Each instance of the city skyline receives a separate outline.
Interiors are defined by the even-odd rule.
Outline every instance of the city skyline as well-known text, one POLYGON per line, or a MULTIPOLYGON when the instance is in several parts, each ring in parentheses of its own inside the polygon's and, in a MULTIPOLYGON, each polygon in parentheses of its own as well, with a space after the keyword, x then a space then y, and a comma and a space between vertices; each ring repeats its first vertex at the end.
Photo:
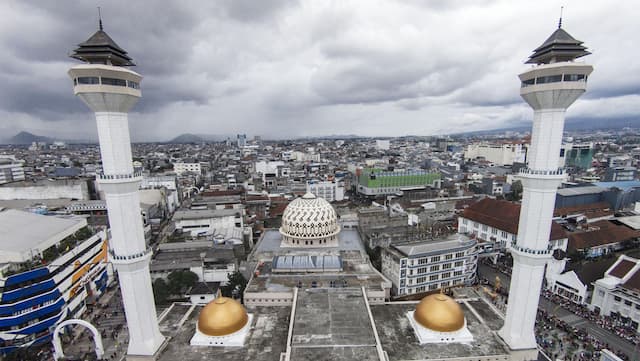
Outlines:
MULTIPOLYGON (((557 25, 560 4, 549 2, 521 7, 498 1, 486 1, 476 6, 415 1, 403 4, 379 2, 359 8, 357 2, 334 4, 275 1, 255 3, 234 1, 183 8, 174 3, 156 11, 143 2, 129 7, 110 4, 102 9, 105 28, 140 66, 132 69, 145 74, 144 99, 131 113, 132 136, 135 141, 163 141, 181 133, 213 134, 249 133, 275 138, 352 134, 374 136, 429 135, 507 127, 530 124, 530 112, 516 95, 519 84, 515 75, 526 67, 521 64, 557 25)), ((70 63, 66 56, 71 45, 84 41, 76 36, 81 28, 91 33, 97 26, 96 4, 75 3, 59 8, 44 3, 37 6, 11 2, 1 5, 6 18, 1 41, 6 65, 0 76, 5 84, 0 100, 1 133, 5 139, 21 131, 68 139, 89 138, 96 133, 80 104, 59 88, 68 85, 61 73, 70 63)), ((627 44, 638 26, 634 21, 632 5, 569 2, 565 3, 564 27, 579 40, 587 39, 594 52, 592 62, 600 70, 590 81, 592 88, 582 101, 567 113, 569 125, 573 119, 609 119, 632 118, 639 113, 635 64, 627 64, 624 57, 598 55, 634 50, 627 44)))

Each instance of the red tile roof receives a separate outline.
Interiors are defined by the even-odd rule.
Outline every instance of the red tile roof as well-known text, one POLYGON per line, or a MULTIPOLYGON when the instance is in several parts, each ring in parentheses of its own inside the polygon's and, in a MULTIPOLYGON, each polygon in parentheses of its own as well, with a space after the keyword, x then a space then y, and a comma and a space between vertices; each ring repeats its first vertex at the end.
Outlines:
POLYGON ((640 291, 640 272, 636 270, 632 276, 623 284, 623 287, 634 290, 639 291, 640 291))
MULTIPOLYGON (((512 234, 517 234, 521 206, 519 204, 503 200, 498 200, 489 198, 485 198, 465 208, 461 216, 476 222, 487 225, 512 234)), ((555 240, 567 238, 566 231, 558 224, 552 221, 550 240, 555 240)))
POLYGON ((600 202, 583 205, 570 207, 556 208, 554 211, 554 216, 565 216, 571 214, 575 214, 579 213, 591 219, 596 218, 614 215, 614 211, 610 207, 609 203, 605 202, 600 202))
POLYGON ((618 278, 624 278, 627 273, 636 265, 636 263, 625 259, 618 263, 615 267, 615 268, 610 271, 609 274, 618 278))
POLYGON ((569 235, 569 241, 568 250, 582 250, 594 247, 621 242, 634 239, 640 236, 640 231, 636 231, 625 226, 615 225, 614 223, 607 221, 593 222, 590 226, 596 226, 600 229, 585 232, 573 233, 569 235))

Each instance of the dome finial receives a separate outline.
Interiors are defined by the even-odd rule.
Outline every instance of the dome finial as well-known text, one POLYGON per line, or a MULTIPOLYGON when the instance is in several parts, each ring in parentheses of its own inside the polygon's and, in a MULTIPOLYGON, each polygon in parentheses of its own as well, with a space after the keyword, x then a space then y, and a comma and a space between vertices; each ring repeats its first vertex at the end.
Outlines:
POLYGON ((98 9, 99 21, 99 30, 102 31, 103 31, 103 26, 101 16, 101 7, 99 6, 96 8, 98 9))
POLYGON ((562 22, 563 10, 564 6, 561 6, 560 12, 560 16, 558 26, 559 30, 562 26, 562 22))

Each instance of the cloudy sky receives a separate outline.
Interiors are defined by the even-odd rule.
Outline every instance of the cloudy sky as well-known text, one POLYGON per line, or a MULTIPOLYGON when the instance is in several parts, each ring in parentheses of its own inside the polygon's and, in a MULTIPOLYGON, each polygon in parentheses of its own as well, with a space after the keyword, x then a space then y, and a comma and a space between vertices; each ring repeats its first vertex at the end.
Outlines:
MULTIPOLYGON (((133 69, 143 75, 143 97, 129 117, 134 140, 165 140, 182 133, 260 135, 270 138, 340 134, 356 134, 370 136, 427 135, 496 128, 525 124, 533 113, 519 97, 517 74, 527 68, 522 62, 557 28, 560 1, 366 0, 310 0, 94 1, 32 1, 4 0, 0 2, 0 140, 23 130, 68 139, 97 137, 93 116, 78 98, 74 98, 66 70, 75 63, 67 54, 97 30, 97 6, 101 5, 105 30, 139 64, 133 69)), ((595 118, 603 121, 640 115, 640 67, 638 43, 640 9, 635 1, 603 1, 565 0, 564 29, 584 42, 594 54, 584 59, 595 66, 587 93, 567 112, 570 119, 595 118)))

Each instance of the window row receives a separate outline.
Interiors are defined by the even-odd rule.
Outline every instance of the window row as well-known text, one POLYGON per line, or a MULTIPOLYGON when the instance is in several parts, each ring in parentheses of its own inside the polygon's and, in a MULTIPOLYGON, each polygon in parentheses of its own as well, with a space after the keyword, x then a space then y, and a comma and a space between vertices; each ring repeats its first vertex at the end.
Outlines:
POLYGON ((121 79, 116 78, 100 77, 79 77, 74 79, 74 86, 79 84, 84 85, 96 85, 100 84, 105 85, 116 86, 127 87, 135 89, 140 89, 139 83, 132 81, 121 79))
POLYGON ((538 84, 555 83, 565 81, 573 82, 582 81, 587 81, 587 76, 583 74, 559 74, 557 75, 543 76, 522 81, 522 88, 538 84))

